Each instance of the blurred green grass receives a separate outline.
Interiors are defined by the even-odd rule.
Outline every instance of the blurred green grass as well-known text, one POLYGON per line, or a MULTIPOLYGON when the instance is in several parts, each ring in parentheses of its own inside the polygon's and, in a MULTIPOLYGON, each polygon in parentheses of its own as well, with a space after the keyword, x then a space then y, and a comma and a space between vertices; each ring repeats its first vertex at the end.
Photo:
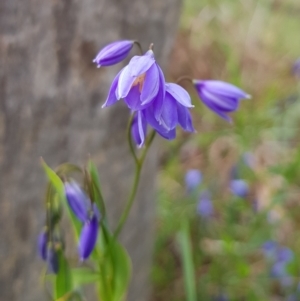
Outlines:
POLYGON ((155 257, 152 273, 154 291, 152 300, 186 300, 180 250, 175 238, 182 220, 188 220, 191 227, 192 245, 198 300, 213 300, 214 296, 227 295, 230 300, 285 300, 296 291, 300 275, 299 260, 297 256, 290 267, 293 284, 287 288, 280 287, 279 281, 270 277, 270 266, 261 254, 261 245, 271 238, 291 248, 296 255, 300 253, 300 210, 299 206, 300 162, 298 137, 300 124, 299 81, 291 74, 292 64, 300 55, 300 2, 296 0, 275 1, 259 0, 202 0, 184 0, 180 26, 169 69, 170 77, 174 80, 183 73, 199 79, 219 79, 235 84, 252 95, 252 99, 243 101, 238 111, 233 114, 234 125, 228 124, 208 110, 197 98, 190 86, 184 86, 191 93, 194 105, 193 118, 197 134, 189 135, 179 131, 178 139, 161 147, 161 168, 158 183, 157 215, 155 257), (198 195, 188 196, 184 186, 184 174, 190 168, 200 169, 204 175, 204 180, 200 188, 213 191, 214 218, 206 224, 196 213, 198 195), (238 163, 241 175, 250 185, 250 192, 247 201, 236 200, 229 191, 230 171, 238 163), (250 152, 255 160, 255 167, 249 168, 240 163, 244 152, 250 152), (258 212, 253 210, 254 201, 258 203, 258 212))

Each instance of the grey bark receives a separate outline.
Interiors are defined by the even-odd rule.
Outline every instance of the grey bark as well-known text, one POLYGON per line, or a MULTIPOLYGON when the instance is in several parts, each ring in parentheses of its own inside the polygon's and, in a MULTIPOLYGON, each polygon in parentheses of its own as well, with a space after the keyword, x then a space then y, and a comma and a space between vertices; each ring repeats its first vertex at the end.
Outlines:
MULTIPOLYGON (((110 83, 120 67, 97 69, 91 62, 98 50, 107 43, 122 38, 139 39, 145 48, 153 41, 156 57, 163 66, 167 63, 179 16, 180 0, 155 1, 123 0, 0 0, 0 7, 0 221, 0 300, 23 301, 34 301, 47 300, 40 281, 40 273, 43 265, 36 255, 36 237, 45 220, 42 194, 46 184, 46 180, 39 164, 40 155, 53 167, 66 161, 82 164, 90 153, 98 166, 111 219, 115 221, 120 215, 132 179, 133 169, 133 162, 129 155, 125 137, 125 129, 128 117, 128 110, 120 103, 109 109, 101 109, 101 105, 105 100, 110 83)), ((156 164, 155 146, 150 153, 144 170, 137 200, 134 206, 122 238, 133 259, 133 278, 128 300, 146 300, 149 295, 148 277, 153 239, 154 205, 154 188, 156 164)))

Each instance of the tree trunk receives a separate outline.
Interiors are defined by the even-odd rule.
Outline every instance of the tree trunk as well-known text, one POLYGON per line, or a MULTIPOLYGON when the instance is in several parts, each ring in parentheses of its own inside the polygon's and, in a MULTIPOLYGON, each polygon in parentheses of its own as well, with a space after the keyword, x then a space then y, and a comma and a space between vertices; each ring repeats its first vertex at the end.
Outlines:
MULTIPOLYGON (((0 282, 0 300, 23 301, 34 301, 47 300, 40 279, 42 264, 36 253, 36 238, 45 220, 43 197, 46 181, 39 163, 41 155, 52 168, 65 161, 80 164, 84 163, 90 154, 98 166, 110 217, 114 221, 120 216, 133 175, 133 162, 129 154, 125 136, 125 129, 128 118, 128 110, 121 102, 110 108, 100 109, 106 98, 110 83, 121 66, 97 69, 92 61, 99 49, 109 42, 120 39, 139 39, 145 49, 153 42, 156 57, 163 67, 166 63, 176 31, 180 7, 180 0, 155 1, 127 0, 0 0, 0 56, 1 60, 0 77, 0 206, 0 259, 1 263, 0 282)), ((157 158, 154 146, 150 153, 144 169, 137 199, 123 233, 122 239, 128 249, 133 261, 133 278, 128 300, 146 300, 149 293, 148 277, 153 239, 154 207, 154 183, 157 158)))

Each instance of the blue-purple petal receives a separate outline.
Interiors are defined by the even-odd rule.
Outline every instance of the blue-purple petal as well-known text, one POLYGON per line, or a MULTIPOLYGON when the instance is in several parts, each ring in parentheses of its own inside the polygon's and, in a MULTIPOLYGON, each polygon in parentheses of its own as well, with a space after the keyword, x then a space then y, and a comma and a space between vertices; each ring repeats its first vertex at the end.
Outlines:
POLYGON ((223 97, 213 93, 204 89, 201 92, 201 98, 206 100, 206 102, 210 102, 213 106, 220 110, 225 112, 229 112, 237 110, 239 104, 239 100, 237 99, 223 96, 223 97))
POLYGON ((130 61, 128 65, 129 72, 130 76, 135 77, 137 77, 145 73, 155 62, 155 60, 153 56, 144 54, 146 55, 138 56, 134 56, 130 61))
POLYGON ((102 108, 110 106, 117 102, 119 100, 116 95, 116 92, 118 85, 119 78, 121 73, 124 68, 117 74, 117 75, 114 79, 112 83, 109 91, 108 96, 105 102, 102 106, 102 108))
POLYGON ((231 117, 226 114, 223 112, 213 104, 211 103, 209 99, 206 99, 202 94, 201 100, 202 98, 203 103, 215 113, 225 120, 229 122, 233 122, 232 121, 231 117))
POLYGON ((143 109, 143 107, 141 103, 140 98, 139 86, 135 85, 137 86, 133 86, 126 97, 124 99, 125 102, 129 108, 133 111, 137 111, 143 109))
POLYGON ((138 147, 140 147, 144 144, 146 135, 147 133, 147 122, 142 111, 138 111, 134 117, 133 120, 131 128, 131 134, 133 139, 138 147))
POLYGON ((96 215, 92 215, 94 216, 88 221, 86 221, 82 229, 79 240, 79 246, 78 246, 80 258, 83 261, 87 259, 91 254, 96 244, 97 239, 98 235, 98 221, 96 215))
POLYGON ((110 44, 106 46, 101 50, 93 61, 93 62, 97 63, 97 67, 104 66, 110 66, 115 64, 121 61, 126 58, 133 46, 134 42, 135 41, 126 40, 122 40, 124 41, 117 41, 110 44))
POLYGON ((177 106, 176 102, 172 96, 167 92, 165 96, 161 118, 162 123, 166 129, 170 130, 175 128, 178 122, 177 110, 177 106))
POLYGON ((130 75, 129 65, 125 66, 119 75, 118 86, 116 90, 116 95, 117 99, 125 98, 128 94, 131 89, 135 79, 134 77, 130 75))
POLYGON ((146 72, 142 90, 141 93, 140 98, 142 105, 146 104, 153 100, 156 95, 157 95, 159 87, 159 72, 156 64, 153 64, 146 72))
POLYGON ((237 87, 232 84, 221 81, 215 80, 207 80, 203 81, 198 81, 198 84, 203 85, 204 87, 203 89, 216 95, 232 98, 241 99, 245 99, 250 98, 250 95, 245 92, 241 89, 237 87))
POLYGON ((71 209, 77 218, 83 222, 87 220, 88 216, 88 212, 89 200, 85 193, 83 191, 76 182, 69 182, 65 183, 65 193, 68 204, 71 209))
POLYGON ((174 99, 182 105, 186 107, 190 108, 194 107, 191 102, 191 99, 189 94, 185 89, 178 85, 173 83, 167 83, 166 86, 166 92, 170 94, 174 99))
POLYGON ((45 230, 44 230, 39 234, 38 239, 38 251, 41 258, 42 259, 45 261, 47 260, 47 255, 48 237, 48 232, 45 230))
POLYGON ((195 132, 195 130, 193 126, 192 121, 191 115, 188 109, 180 104, 181 103, 177 103, 177 110, 178 122, 181 127, 186 131, 191 132, 195 132))
POLYGON ((163 73, 160 67, 156 64, 159 72, 159 87, 158 92, 154 100, 153 101, 153 110, 154 116, 160 123, 160 118, 162 113, 164 102, 166 92, 165 89, 165 78, 163 73))

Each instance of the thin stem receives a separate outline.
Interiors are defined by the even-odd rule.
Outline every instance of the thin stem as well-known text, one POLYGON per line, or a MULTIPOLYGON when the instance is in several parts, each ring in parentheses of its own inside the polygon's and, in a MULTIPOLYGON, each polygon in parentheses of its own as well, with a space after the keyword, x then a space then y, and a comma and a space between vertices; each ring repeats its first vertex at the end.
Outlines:
POLYGON ((190 76, 184 75, 182 76, 180 76, 176 81, 177 85, 178 84, 183 81, 188 81, 193 84, 193 80, 190 76))
MULTIPOLYGON (((114 233, 114 238, 116 239, 120 233, 127 219, 134 201, 136 196, 137 191, 140 179, 141 171, 148 151, 154 139, 156 132, 153 130, 149 136, 142 154, 140 158, 141 159, 138 159, 133 149, 132 153, 134 157, 135 161, 135 173, 132 187, 124 210, 122 214, 117 227, 114 233)), ((131 135, 128 136, 128 141, 131 149, 132 146, 131 137, 131 135)), ((132 120, 132 116, 128 124, 130 124, 131 126, 132 120)))
POLYGON ((135 176, 134 177, 133 185, 130 192, 129 197, 124 210, 120 219, 117 227, 114 234, 114 238, 117 238, 121 231, 127 219, 133 203, 135 198, 139 182, 140 178, 141 170, 142 165, 138 164, 136 164, 135 176))
POLYGON ((132 114, 131 115, 127 125, 127 140, 129 145, 130 151, 134 159, 136 165, 138 164, 138 160, 139 161, 137 156, 135 150, 134 146, 132 142, 131 131, 132 124, 134 116, 134 113, 132 114))
POLYGON ((141 45, 139 41, 134 41, 134 44, 136 44, 138 48, 141 53, 142 56, 143 54, 143 50, 141 45))

